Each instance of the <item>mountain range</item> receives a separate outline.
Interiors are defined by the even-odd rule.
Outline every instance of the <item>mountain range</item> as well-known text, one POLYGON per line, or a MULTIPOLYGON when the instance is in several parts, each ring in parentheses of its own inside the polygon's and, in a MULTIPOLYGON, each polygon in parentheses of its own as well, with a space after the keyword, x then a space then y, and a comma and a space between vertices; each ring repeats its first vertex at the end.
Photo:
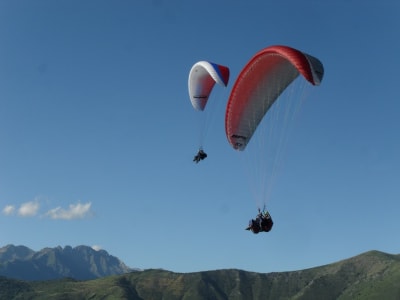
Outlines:
POLYGON ((128 268, 118 259, 110 255, 105 251, 96 251, 89 247, 81 246, 75 248, 67 247, 48 248, 35 252, 26 247, 9 245, 0 249, 0 260, 1 274, 8 277, 0 277, 0 299, 127 299, 138 300, 167 299, 171 300, 182 299, 203 300, 208 299, 267 299, 322 299, 326 300, 335 299, 370 299, 400 300, 400 254, 395 255, 377 251, 371 251, 334 263, 309 269, 287 272, 259 273, 231 269, 186 273, 175 273, 167 270, 155 269, 139 271, 128 268), (53 276, 52 280, 38 280, 38 277, 34 278, 33 265, 37 275, 46 278, 53 276), (32 271, 26 280, 14 279, 24 277, 19 272, 32 271), (13 270, 15 276, 10 276, 2 271, 13 270), (89 280, 76 280, 88 277, 96 278, 89 280), (21 267, 24 263, 28 263, 26 267, 21 267))
POLYGON ((129 268, 118 258, 108 254, 105 250, 95 250, 91 247, 85 246, 78 246, 74 248, 70 246, 50 248, 45 248, 39 251, 34 251, 28 247, 22 246, 7 245, 7 246, 0 248, 0 276, 24 280, 51 280, 69 277, 78 280, 86 280, 126 273, 134 270, 129 268))

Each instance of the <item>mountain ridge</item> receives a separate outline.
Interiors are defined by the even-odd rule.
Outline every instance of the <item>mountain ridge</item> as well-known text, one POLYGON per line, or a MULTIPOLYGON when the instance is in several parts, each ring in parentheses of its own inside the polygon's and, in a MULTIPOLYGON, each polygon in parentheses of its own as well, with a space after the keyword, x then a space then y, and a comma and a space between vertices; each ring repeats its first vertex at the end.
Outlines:
POLYGON ((400 254, 390 254, 379 251, 373 250, 340 261, 308 269, 293 271, 265 273, 252 272, 236 269, 226 269, 185 273, 176 273, 160 269, 149 269, 138 272, 132 272, 88 280, 76 280, 71 278, 43 281, 24 281, 0 277, 0 299, 130 299, 137 300, 167 299, 171 300, 182 299, 204 300, 209 299, 263 299, 267 300, 284 299, 322 299, 326 300, 335 299, 344 300, 361 299, 400 299, 400 254))
POLYGON ((35 251, 25 246, 15 246, 10 244, 0 248, 0 276, 4 276, 21 280, 48 280, 59 279, 69 277, 79 280, 88 280, 108 276, 121 274, 133 271, 134 269, 128 267, 118 258, 109 254, 104 250, 95 250, 91 247, 82 245, 74 247, 68 246, 63 247, 59 246, 52 248, 47 247, 37 251, 35 251))

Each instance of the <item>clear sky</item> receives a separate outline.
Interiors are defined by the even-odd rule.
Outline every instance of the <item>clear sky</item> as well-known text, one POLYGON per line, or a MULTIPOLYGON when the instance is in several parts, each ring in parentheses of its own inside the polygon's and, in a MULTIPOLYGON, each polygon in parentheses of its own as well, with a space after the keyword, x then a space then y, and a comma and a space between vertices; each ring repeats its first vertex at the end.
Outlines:
POLYGON ((144 269, 161 268, 177 272, 190 272, 230 268, 259 272, 291 271, 327 264, 371 250, 400 254, 400 179, 399 102, 400 3, 394 0, 374 1, 269 1, 106 0, 1 0, 0 5, 0 247, 8 244, 25 245, 37 251, 45 247, 86 245, 101 247, 130 266, 144 269), (252 55, 265 47, 277 44, 288 45, 317 57, 324 63, 325 75, 321 86, 312 88, 288 140, 284 162, 268 200, 268 206, 275 223, 271 233, 255 235, 244 230, 250 218, 255 217, 257 208, 242 161, 226 141, 224 126, 224 111, 229 92, 238 74, 252 55), (215 110, 215 120, 204 144, 208 158, 196 165, 191 161, 198 148, 199 128, 196 120, 198 116, 190 104, 187 86, 188 73, 192 65, 199 60, 210 60, 230 67, 231 78, 227 88, 218 87, 214 97, 223 103, 215 110))

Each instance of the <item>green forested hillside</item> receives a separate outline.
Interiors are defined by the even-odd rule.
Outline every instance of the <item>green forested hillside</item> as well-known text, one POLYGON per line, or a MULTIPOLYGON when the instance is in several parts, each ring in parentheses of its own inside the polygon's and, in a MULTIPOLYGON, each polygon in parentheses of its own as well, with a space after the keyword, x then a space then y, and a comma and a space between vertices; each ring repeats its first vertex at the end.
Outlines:
POLYGON ((147 300, 158 299, 284 299, 400 299, 400 256, 388 254, 376 251, 371 251, 352 258, 324 266, 298 271, 261 274, 239 270, 221 270, 191 273, 175 273, 163 270, 148 270, 121 275, 86 281, 77 281, 70 279, 54 281, 29 282, 19 281, 4 278, 0 278, 0 299, 143 299, 147 300))

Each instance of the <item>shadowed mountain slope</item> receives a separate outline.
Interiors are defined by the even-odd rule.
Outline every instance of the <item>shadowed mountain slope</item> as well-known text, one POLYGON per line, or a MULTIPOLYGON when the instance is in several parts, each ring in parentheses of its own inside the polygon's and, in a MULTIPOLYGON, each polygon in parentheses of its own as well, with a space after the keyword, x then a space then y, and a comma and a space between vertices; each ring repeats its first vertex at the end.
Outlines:
POLYGON ((400 299, 400 255, 392 255, 377 251, 371 251, 330 265, 290 272, 280 272, 263 274, 233 269, 209 271, 192 273, 175 273, 168 271, 154 269, 86 281, 78 281, 67 279, 55 281, 33 282, 24 282, 0 277, 0 297, 12 296, 6 299, 136 299, 264 299, 376 299, 400 299))
POLYGON ((97 251, 90 247, 86 246, 78 246, 74 248, 67 246, 66 247, 46 248, 36 252, 26 247, 22 246, 8 245, 0 249, 0 276, 24 280, 46 280, 59 279, 69 277, 76 279, 83 280, 93 279, 111 275, 122 274, 133 271, 117 258, 102 250, 97 251))

